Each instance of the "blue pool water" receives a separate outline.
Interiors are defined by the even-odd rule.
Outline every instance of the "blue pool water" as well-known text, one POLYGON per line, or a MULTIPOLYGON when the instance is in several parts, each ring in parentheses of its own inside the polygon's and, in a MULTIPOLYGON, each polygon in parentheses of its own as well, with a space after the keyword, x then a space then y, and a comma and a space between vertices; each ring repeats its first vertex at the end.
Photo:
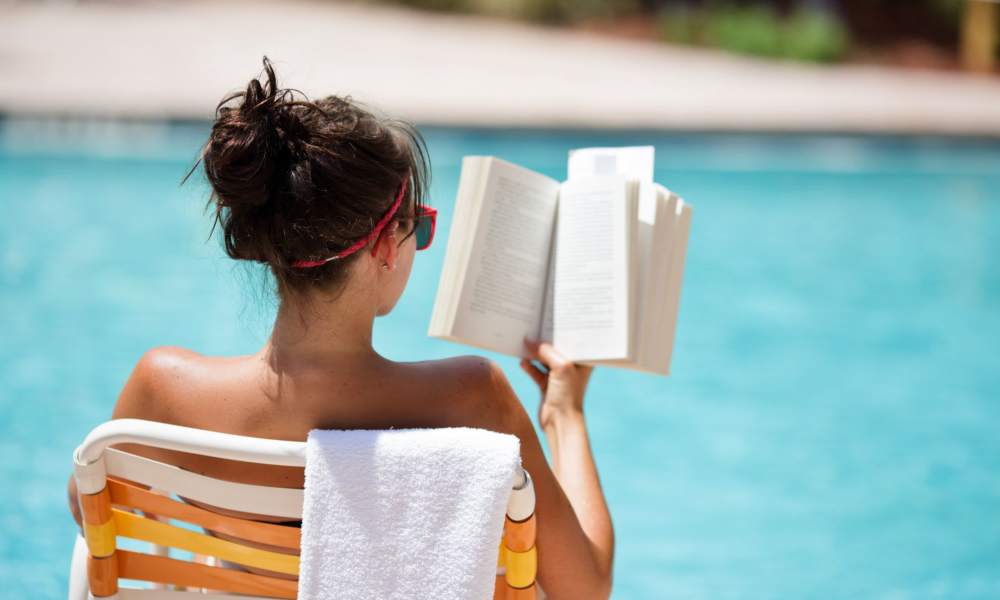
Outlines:
MULTIPOLYGON (((409 287, 395 312, 376 323, 376 348, 395 360, 419 360, 473 351, 425 336, 450 221, 462 154, 494 154, 561 178, 568 148, 590 145, 655 144, 658 178, 696 206, 672 376, 666 379, 617 370, 596 370, 587 402, 592 442, 618 533, 614 598, 887 598, 1000 598, 1000 143, 923 138, 903 139, 821 136, 790 137, 426 129, 434 168, 433 203, 441 208, 440 239, 417 259, 409 287)), ((274 307, 262 278, 227 261, 209 233, 204 184, 178 185, 207 130, 205 125, 49 124, 0 122, 0 374, 0 597, 61 598, 73 528, 63 495, 73 448, 90 428, 108 417, 119 389, 139 354, 154 345, 180 345, 211 354, 251 353, 263 342, 274 307)), ((536 391, 513 360, 497 356, 530 412, 538 405, 536 391)))

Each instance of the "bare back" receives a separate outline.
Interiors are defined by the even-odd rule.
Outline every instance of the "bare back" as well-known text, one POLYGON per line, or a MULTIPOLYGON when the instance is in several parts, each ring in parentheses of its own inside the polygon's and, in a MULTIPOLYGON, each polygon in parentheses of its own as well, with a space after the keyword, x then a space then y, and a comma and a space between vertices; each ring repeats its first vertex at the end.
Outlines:
MULTIPOLYGON (((178 348, 159 348, 144 355, 118 400, 113 418, 139 418, 228 433, 274 439, 304 441, 311 429, 379 429, 421 427, 470 426, 508 432, 499 398, 494 394, 490 363, 487 359, 471 356, 425 362, 397 363, 378 358, 365 361, 346 359, 343 364, 326 367, 299 367, 278 372, 262 356, 208 357, 178 348)), ((202 474, 247 483, 292 487, 303 486, 302 469, 238 463, 170 451, 128 446, 128 450, 202 474)))

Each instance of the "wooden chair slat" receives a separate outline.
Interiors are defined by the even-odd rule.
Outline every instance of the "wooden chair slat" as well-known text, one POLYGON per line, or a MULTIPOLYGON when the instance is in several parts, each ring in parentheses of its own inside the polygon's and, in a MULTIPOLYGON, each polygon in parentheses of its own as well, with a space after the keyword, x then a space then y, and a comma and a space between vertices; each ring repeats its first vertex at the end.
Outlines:
POLYGON ((110 501, 108 489, 106 487, 96 494, 79 494, 79 500, 80 508, 83 515, 83 521, 88 524, 99 526, 111 520, 110 505, 110 501))
POLYGON ((112 596, 118 591, 119 565, 117 558, 120 553, 115 553, 114 555, 100 558, 89 556, 87 566, 88 578, 91 594, 96 597, 103 597, 112 596))
POLYGON ((504 556, 506 569, 505 578, 509 586, 513 588, 524 588, 528 587, 534 583, 536 577, 537 567, 537 552, 534 546, 526 552, 516 552, 509 549, 505 549, 504 556))
POLYGON ((116 548, 116 526, 112 518, 101 525, 93 525, 88 523, 84 523, 83 530, 90 555, 101 558, 113 555, 116 548))
POLYGON ((536 522, 535 515, 533 514, 527 519, 516 523, 508 518, 505 519, 503 539, 504 544, 507 548, 516 552, 525 552, 535 545, 536 533, 536 522))
POLYGON ((535 600, 537 592, 536 586, 534 583, 525 588, 518 588, 508 587, 502 600, 535 600))
POLYGON ((498 575, 495 580, 494 593, 491 600, 536 600, 538 589, 534 583, 527 587, 523 588, 514 588, 509 586, 502 575, 498 575))
POLYGON ((113 518, 119 536, 125 537, 211 556, 248 566, 291 575, 297 575, 299 571, 299 555, 279 553, 247 546, 167 524, 113 508, 113 518))
POLYGON ((184 521, 212 531, 238 537, 255 542, 295 550, 300 549, 300 528, 257 522, 224 515, 187 504, 124 482, 108 480, 112 504, 138 509, 154 515, 184 521))
POLYGON ((294 600, 297 594, 297 581, 280 579, 226 568, 214 567, 158 556, 120 550, 116 554, 118 558, 118 574, 121 578, 199 588, 205 588, 216 591, 255 595, 294 600))

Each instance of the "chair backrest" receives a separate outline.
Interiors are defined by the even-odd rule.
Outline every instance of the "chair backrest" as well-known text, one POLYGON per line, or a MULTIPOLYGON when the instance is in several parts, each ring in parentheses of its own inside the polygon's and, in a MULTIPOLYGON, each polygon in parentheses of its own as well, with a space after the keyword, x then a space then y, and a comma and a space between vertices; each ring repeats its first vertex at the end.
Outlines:
MULTIPOLYGON (((199 593, 198 600, 252 598, 296 598, 299 567, 300 529, 219 514, 140 487, 144 486, 225 509, 289 519, 302 519, 303 490, 238 483, 210 477, 115 449, 110 445, 129 443, 245 462, 305 467, 305 443, 246 437, 134 419, 108 421, 94 429, 74 452, 75 474, 87 548, 86 579, 92 598, 159 600, 174 597, 181 592, 199 593), (259 574, 169 556, 168 547, 273 573, 259 574), (150 554, 117 548, 119 537, 152 543, 155 551, 150 554), (232 541, 174 525, 169 521, 179 521, 241 540, 232 541), (159 589, 121 588, 120 579, 153 582, 159 589), (263 549, 253 544, 262 544, 275 549, 263 549)), ((508 600, 536 598, 535 497, 530 475, 522 469, 510 497, 499 551, 494 598, 508 600)))

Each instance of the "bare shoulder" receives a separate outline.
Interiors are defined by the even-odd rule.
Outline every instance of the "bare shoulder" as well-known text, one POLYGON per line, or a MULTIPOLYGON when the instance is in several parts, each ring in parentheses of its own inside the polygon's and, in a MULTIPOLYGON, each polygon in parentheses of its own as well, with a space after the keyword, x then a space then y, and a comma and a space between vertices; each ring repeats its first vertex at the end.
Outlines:
POLYGON ((166 346, 151 349, 144 353, 137 362, 124 386, 114 409, 113 418, 140 418, 170 422, 166 417, 170 411, 172 399, 178 397, 197 377, 197 373, 212 359, 183 348, 166 346))
POLYGON ((475 355, 464 355, 450 358, 414 363, 406 363, 407 367, 419 371, 418 378, 425 382, 428 402, 435 406, 438 414, 444 415, 450 425, 477 427, 510 433, 518 410, 523 410, 501 366, 495 360, 475 355))
POLYGON ((484 356, 472 355, 464 355, 419 363, 429 370, 437 374, 444 375, 460 384, 475 386, 479 388, 486 388, 496 383, 501 379, 505 381, 506 377, 502 369, 497 362, 484 356))

